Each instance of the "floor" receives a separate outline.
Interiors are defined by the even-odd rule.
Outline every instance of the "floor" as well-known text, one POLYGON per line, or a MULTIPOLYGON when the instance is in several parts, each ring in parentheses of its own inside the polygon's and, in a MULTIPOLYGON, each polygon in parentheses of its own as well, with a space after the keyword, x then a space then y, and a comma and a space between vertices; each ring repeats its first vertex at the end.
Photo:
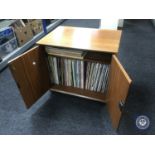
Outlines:
POLYGON ((126 20, 125 23, 122 36, 119 52, 119 58, 121 62, 133 80, 129 94, 124 111, 119 130, 119 134, 155 134, 155 28, 151 22, 151 20, 126 20), (143 115, 148 117, 150 121, 150 126, 146 130, 142 130, 138 129, 135 122, 136 122, 137 117, 143 115))
POLYGON ((87 135, 89 134, 93 135, 100 134, 116 134, 112 128, 110 124, 107 112, 106 106, 102 103, 96 102, 67 95, 60 94, 47 92, 33 107, 28 110, 25 107, 22 99, 10 72, 9 69, 5 69, 0 75, 0 82, 1 80, 0 89, 0 134, 55 134, 72 134, 76 135, 83 134, 87 135))
MULTIPOLYGON (((148 20, 140 20, 136 21, 130 20, 126 20, 121 41, 119 58, 125 67, 129 74, 134 80, 132 92, 130 92, 123 114, 120 124, 119 129, 117 133, 112 129, 106 106, 98 102, 96 102, 71 96, 47 92, 33 107, 28 110, 26 108, 10 72, 8 68, 0 73, 0 134, 62 134, 89 135, 87 134, 95 135, 108 134, 112 135, 117 134, 155 134, 155 106, 154 102, 155 74, 155 53, 154 55, 155 47, 155 29, 148 20), (144 131, 136 129, 135 122, 136 115, 144 114, 148 115, 151 121, 150 127, 144 131), (138 55, 144 55, 141 57, 135 57, 138 55)), ((100 26, 100 20, 94 20, 68 20, 63 23, 63 25, 99 28, 100 26)))

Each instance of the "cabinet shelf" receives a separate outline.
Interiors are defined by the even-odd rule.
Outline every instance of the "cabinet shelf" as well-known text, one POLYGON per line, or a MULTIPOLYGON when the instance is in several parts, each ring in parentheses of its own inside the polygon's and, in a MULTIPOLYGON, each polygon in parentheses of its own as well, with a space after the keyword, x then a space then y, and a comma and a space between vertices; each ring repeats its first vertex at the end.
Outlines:
POLYGON ((96 92, 87 90, 74 87, 69 86, 57 85, 52 85, 51 89, 50 90, 54 92, 57 92, 65 94, 72 95, 84 98, 89 99, 96 101, 102 102, 104 103, 106 102, 105 95, 104 93, 96 92))

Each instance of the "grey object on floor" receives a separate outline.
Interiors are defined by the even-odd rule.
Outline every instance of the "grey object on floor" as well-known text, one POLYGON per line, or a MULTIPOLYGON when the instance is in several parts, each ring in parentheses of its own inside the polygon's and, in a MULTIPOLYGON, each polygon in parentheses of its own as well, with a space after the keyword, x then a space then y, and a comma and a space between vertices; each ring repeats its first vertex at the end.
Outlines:
MULTIPOLYGON (((89 100, 83 99, 77 97, 54 93, 47 92, 37 103, 28 110, 25 108, 24 103, 19 92, 14 80, 8 68, 7 68, 2 72, 0 74, 0 134, 73 134, 77 135, 82 134, 88 135, 89 134, 116 134, 116 132, 112 129, 109 117, 107 111, 106 106, 102 103, 97 102, 89 100)), ((96 20, 89 20, 89 22, 86 22, 89 27, 96 25, 97 29, 99 26, 99 20, 96 24, 96 20)), ((68 20, 67 23, 74 23, 74 27, 78 23, 80 26, 80 20, 68 20)), ((81 22, 81 26, 85 26, 83 19, 81 22)))

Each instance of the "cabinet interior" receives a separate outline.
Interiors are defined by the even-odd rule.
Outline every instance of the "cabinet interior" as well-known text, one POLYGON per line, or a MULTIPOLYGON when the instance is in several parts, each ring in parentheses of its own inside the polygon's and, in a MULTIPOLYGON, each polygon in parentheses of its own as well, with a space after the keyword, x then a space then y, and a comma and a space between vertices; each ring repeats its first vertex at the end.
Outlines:
MULTIPOLYGON (((51 80, 50 90, 56 92, 64 93, 67 94, 81 97, 89 99, 106 103, 106 97, 108 86, 109 77, 110 67, 112 55, 113 54, 101 53, 93 51, 83 51, 87 53, 86 54, 83 59, 80 59, 72 57, 58 56, 53 55, 50 53, 49 52, 47 53, 44 46, 44 48, 46 55, 49 74, 51 80), (83 61, 84 65, 83 64, 84 74, 84 86, 83 88, 79 88, 74 86, 68 86, 64 84, 57 84, 53 82, 52 78, 54 78, 53 75, 50 62, 49 57, 52 58, 59 60, 68 60, 72 62, 80 61, 80 62, 83 61), (95 90, 86 89, 87 71, 88 64, 92 65, 93 62, 94 66, 97 66, 97 64, 103 67, 103 65, 105 65, 109 67, 106 79, 106 84, 104 92, 99 91, 95 90)), ((98 71, 94 77, 94 78, 99 80, 101 75, 101 73, 97 73, 100 71, 98 69, 98 71), (97 79, 97 74, 99 74, 98 77, 97 79)), ((97 88, 97 83, 96 86, 97 88)), ((66 48, 65 50, 67 50, 66 48)), ((62 67, 64 67, 63 65, 62 67)))

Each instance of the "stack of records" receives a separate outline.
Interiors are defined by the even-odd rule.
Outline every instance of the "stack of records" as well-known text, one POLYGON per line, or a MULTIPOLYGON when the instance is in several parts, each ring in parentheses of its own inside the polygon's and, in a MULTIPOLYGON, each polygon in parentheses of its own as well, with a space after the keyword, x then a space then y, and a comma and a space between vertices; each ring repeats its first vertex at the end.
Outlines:
POLYGON ((84 61, 74 59, 70 59, 58 57, 54 57, 49 55, 48 57, 50 68, 52 83, 59 85, 71 86, 73 87, 82 88, 83 90, 84 86, 84 61))
POLYGON ((50 55, 56 56, 69 58, 80 59, 84 59, 84 57, 86 54, 86 52, 78 50, 66 49, 62 49, 49 46, 46 46, 45 49, 49 56, 50 55))
POLYGON ((85 89, 98 92, 105 92, 107 87, 108 77, 109 69, 109 65, 105 64, 98 63, 88 62, 87 65, 86 70, 86 74, 85 89))
POLYGON ((87 53, 79 50, 64 49, 60 49, 58 48, 47 46, 45 47, 47 53, 48 53, 49 68, 50 70, 52 83, 59 85, 70 86, 88 90, 97 92, 101 92, 103 93, 106 91, 108 79, 109 69, 109 65, 95 62, 88 62, 84 61, 84 57, 87 53))

